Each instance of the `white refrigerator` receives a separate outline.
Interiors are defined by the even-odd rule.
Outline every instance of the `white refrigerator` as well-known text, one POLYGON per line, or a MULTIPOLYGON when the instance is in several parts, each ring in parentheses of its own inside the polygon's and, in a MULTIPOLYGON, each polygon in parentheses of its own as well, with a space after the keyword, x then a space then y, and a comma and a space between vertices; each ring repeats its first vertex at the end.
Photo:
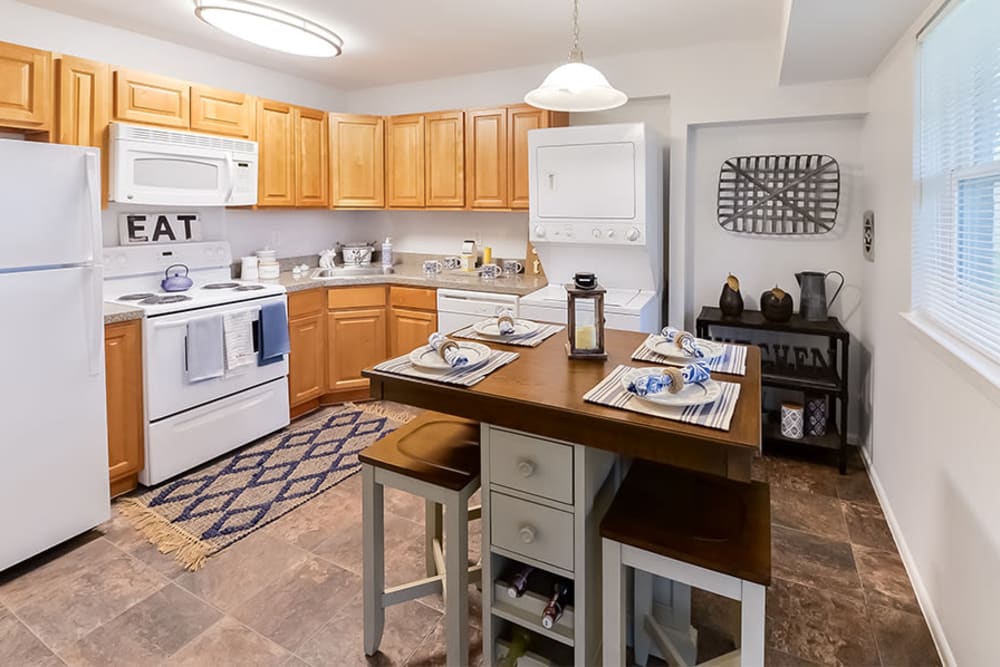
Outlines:
POLYGON ((103 338, 100 193, 100 157, 97 149, 0 139, 0 536, 0 571, 95 526, 110 518, 103 338))

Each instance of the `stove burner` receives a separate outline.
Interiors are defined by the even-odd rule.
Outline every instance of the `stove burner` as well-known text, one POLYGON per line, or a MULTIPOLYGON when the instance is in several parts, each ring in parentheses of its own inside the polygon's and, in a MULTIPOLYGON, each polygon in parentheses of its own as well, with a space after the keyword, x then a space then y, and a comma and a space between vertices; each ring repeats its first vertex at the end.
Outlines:
POLYGON ((234 288, 238 287, 239 284, 235 282, 225 282, 221 283, 216 283, 204 285, 202 289, 213 290, 217 290, 234 288))
POLYGON ((138 301, 156 296, 152 293, 131 293, 133 294, 128 294, 118 297, 118 301, 138 301))
POLYGON ((266 287, 262 285, 251 284, 247 285, 241 285, 235 288, 234 291, 254 291, 264 289, 266 287))
POLYGON ((191 300, 191 296, 179 295, 168 295, 164 296, 156 295, 150 295, 138 303, 143 305, 153 305, 168 304, 178 302, 191 300))

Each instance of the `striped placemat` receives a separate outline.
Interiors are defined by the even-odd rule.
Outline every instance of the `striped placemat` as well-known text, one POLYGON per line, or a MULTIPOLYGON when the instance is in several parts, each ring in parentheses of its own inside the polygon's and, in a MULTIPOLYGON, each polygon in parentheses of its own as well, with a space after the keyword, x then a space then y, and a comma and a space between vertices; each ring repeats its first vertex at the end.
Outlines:
MULTIPOLYGON (((742 376, 746 375, 747 348, 742 345, 723 344, 725 351, 721 356, 705 361, 711 371, 742 376)), ((697 360, 693 358, 686 362, 664 356, 649 349, 644 342, 632 354, 632 360, 667 365, 682 366, 697 360)), ((645 342, 649 342, 657 336, 652 333, 645 342)))
POLYGON ((472 325, 463 328, 454 332, 449 336, 454 337, 494 343, 499 343, 514 346, 535 347, 551 336, 565 329, 564 326, 556 324, 542 324, 538 330, 532 334, 516 338, 491 338, 482 336, 476 333, 472 325))
POLYGON ((627 365, 619 365, 612 373, 584 395, 585 401, 667 419, 728 431, 735 409, 740 392, 740 384, 715 380, 722 386, 722 394, 716 401, 707 404, 682 407, 664 406, 640 399, 626 390, 621 383, 622 377, 632 368, 627 365))
POLYGON ((426 371, 415 366, 410 362, 408 354, 383 362, 375 366, 375 370, 421 379, 468 387, 475 385, 491 373, 505 365, 517 359, 520 355, 515 352, 493 350, 490 359, 485 365, 473 369, 459 368, 441 372, 426 371))

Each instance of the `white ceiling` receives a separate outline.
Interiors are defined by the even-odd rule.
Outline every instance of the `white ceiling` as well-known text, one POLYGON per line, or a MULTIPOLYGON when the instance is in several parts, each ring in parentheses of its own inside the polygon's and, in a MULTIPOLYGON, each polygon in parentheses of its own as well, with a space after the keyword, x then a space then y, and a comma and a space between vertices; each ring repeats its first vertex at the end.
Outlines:
POLYGON ((878 66, 902 34, 930 4, 930 0, 790 0, 780 78, 781 84, 792 84, 813 81, 865 78, 878 66))
MULTIPOLYGON (((138 3, 119 0, 21 0, 29 4, 145 34, 324 83, 346 90, 559 61, 564 60, 569 49, 571 5, 570 0, 259 0, 299 14, 329 27, 345 39, 345 54, 331 61, 289 56, 257 47, 215 30, 194 17, 192 0, 144 0, 138 3)), ((582 42, 587 58, 738 39, 780 40, 783 0, 580 0, 582 42)), ((845 0, 824 0, 832 5, 845 0)))

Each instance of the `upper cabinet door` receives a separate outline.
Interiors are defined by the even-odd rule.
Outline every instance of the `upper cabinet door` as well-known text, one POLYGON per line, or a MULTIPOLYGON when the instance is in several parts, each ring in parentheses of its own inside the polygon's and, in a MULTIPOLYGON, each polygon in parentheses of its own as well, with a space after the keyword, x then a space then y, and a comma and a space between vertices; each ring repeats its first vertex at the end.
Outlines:
POLYGON ((258 100, 257 111, 258 162, 258 206, 294 206, 296 201, 295 178, 295 127, 293 106, 265 100, 258 100))
POLYGON ((295 178, 296 190, 295 205, 302 207, 327 207, 329 203, 329 146, 328 145, 327 112, 295 107, 294 112, 295 138, 295 178))
POLYGON ((507 161, 507 135, 506 108, 467 111, 466 154, 467 202, 471 208, 504 208, 508 207, 507 161))
POLYGON ((137 71, 119 69, 114 71, 114 116, 117 120, 187 129, 190 125, 190 85, 186 82, 137 71))
POLYGON ((56 62, 56 142, 64 144, 99 147, 102 152, 102 203, 107 203, 107 192, 108 146, 107 141, 108 127, 111 111, 111 70, 109 65, 69 56, 62 56, 56 62))
POLYGON ((0 42, 0 127, 4 127, 39 130, 49 130, 52 123, 52 60, 51 53, 17 45, 0 42))
POLYGON ((425 114, 426 149, 425 157, 426 207, 463 207, 465 202, 464 131, 464 113, 460 111, 425 114))
POLYGON ((423 115, 407 115, 388 118, 387 125, 386 167, 387 175, 387 206, 400 208, 425 207, 425 120, 423 115))
POLYGON ((385 206, 384 119, 378 116, 346 114, 330 114, 329 121, 332 161, 332 200, 332 207, 380 208, 385 206))
POLYGON ((554 112, 540 109, 527 105, 515 105, 507 108, 507 127, 509 135, 507 145, 507 166, 508 172, 509 206, 513 209, 527 209, 529 204, 528 141, 528 131, 552 127, 564 127, 568 125, 568 114, 564 112, 554 112))
POLYGON ((254 115, 255 107, 252 97, 241 93, 226 91, 199 85, 191 85, 191 107, 190 126, 192 130, 209 133, 233 136, 251 139, 254 135, 254 115))

